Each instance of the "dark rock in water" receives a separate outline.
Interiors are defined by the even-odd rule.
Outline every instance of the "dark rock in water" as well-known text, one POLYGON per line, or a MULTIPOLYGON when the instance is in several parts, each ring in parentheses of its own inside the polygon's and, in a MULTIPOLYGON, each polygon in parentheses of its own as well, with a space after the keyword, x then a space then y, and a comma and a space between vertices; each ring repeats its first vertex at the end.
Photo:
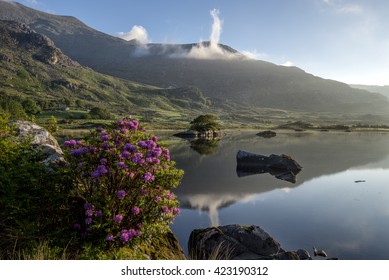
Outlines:
POLYGON ((267 156, 259 155, 243 151, 238 151, 237 156, 237 173, 238 177, 253 175, 257 174, 268 173, 274 176, 279 179, 294 183, 296 182, 296 176, 303 168, 294 160, 289 156, 283 154, 279 156, 274 154, 267 156))
POLYGON ((256 134, 256 135, 266 138, 271 138, 276 136, 276 132, 268 130, 266 131, 262 131, 256 134))
POLYGON ((367 182, 365 180, 357 180, 353 182, 358 183, 367 182))
POLYGON ((298 253, 294 252, 287 252, 281 248, 280 244, 259 226, 245 226, 234 224, 236 225, 230 225, 193 230, 188 241, 189 257, 193 259, 200 259, 204 260, 211 259, 248 260, 271 260, 275 259, 290 260, 300 259, 298 253))

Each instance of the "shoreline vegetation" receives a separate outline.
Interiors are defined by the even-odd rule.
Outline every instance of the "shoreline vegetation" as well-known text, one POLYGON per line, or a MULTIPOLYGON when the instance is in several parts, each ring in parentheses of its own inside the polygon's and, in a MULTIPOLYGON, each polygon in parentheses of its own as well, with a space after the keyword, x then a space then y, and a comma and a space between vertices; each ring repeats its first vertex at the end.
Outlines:
MULTIPOLYGON (((221 131, 242 130, 277 130, 281 131, 285 130, 310 131, 339 131, 343 130, 362 131, 389 131, 389 116, 349 116, 333 115, 329 117, 324 114, 320 114, 314 115, 295 112, 295 113, 277 115, 277 111, 273 116, 259 116, 249 113, 238 116, 230 116, 216 113, 211 114, 207 113, 199 116, 213 116, 217 119, 218 127, 221 131)), ((27 119, 32 118, 38 124, 44 126, 53 118, 55 118, 61 131, 66 132, 86 132, 98 126, 109 124, 122 116, 119 114, 110 113, 110 117, 105 119, 95 118, 86 118, 85 116, 89 114, 89 110, 79 110, 75 109, 67 111, 43 111, 29 117, 27 119)), ((191 128, 191 123, 193 120, 188 117, 167 117, 162 119, 158 117, 158 113, 151 113, 147 116, 140 114, 134 114, 134 117, 141 121, 148 130, 161 131, 185 131, 191 128)))
MULTIPOLYGON (((274 131, 277 133, 304 132, 346 132, 389 132, 389 126, 385 125, 364 125, 360 126, 356 125, 349 126, 345 125, 334 125, 330 126, 316 126, 309 128, 299 129, 291 128, 269 127, 270 126, 264 127, 227 128, 221 130, 225 133, 228 134, 240 131, 244 132, 245 131, 259 132, 264 131, 274 131)), ((79 137, 80 135, 84 135, 88 133, 91 129, 81 128, 60 128, 55 135, 56 138, 60 140, 60 139, 65 137, 74 136, 79 137)), ((147 129, 151 132, 171 133, 175 133, 179 131, 184 131, 188 127, 167 128, 155 127, 153 126, 147 129)))

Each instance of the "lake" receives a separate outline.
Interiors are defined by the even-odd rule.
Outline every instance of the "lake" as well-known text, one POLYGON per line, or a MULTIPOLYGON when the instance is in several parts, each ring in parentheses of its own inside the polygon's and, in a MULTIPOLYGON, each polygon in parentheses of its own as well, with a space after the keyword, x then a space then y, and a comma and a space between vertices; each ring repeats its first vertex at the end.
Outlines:
POLYGON ((256 136, 254 132, 231 132, 220 141, 206 145, 191 143, 187 140, 161 135, 167 141, 173 160, 177 161, 177 167, 184 169, 185 174, 181 184, 175 191, 181 203, 181 213, 171 227, 185 250, 192 229, 229 224, 259 225, 277 240, 285 250, 307 249, 312 254, 311 248, 314 246, 325 250, 329 256, 341 259, 389 259, 389 134, 376 132, 280 132, 276 137, 267 139, 256 136), (243 177, 238 177, 236 171, 236 156, 238 149, 263 155, 278 154, 285 154, 290 156, 303 166, 303 170, 299 173, 295 184, 277 179, 269 174, 262 174, 243 177))

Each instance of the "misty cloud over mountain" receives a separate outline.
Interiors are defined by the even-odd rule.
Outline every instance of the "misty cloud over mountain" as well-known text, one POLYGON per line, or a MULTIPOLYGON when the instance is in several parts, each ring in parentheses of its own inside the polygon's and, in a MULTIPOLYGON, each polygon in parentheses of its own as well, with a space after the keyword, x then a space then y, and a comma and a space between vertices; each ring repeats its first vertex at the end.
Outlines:
POLYGON ((209 41, 202 41, 196 44, 187 45, 165 44, 149 44, 148 33, 146 29, 142 26, 136 25, 127 33, 123 32, 118 33, 118 37, 130 42, 137 48, 131 53, 135 57, 154 55, 164 55, 170 58, 178 58, 201 59, 207 60, 218 59, 253 59, 253 56, 243 54, 229 48, 225 48, 219 43, 222 30, 222 21, 219 16, 219 11, 216 9, 214 9, 209 12, 213 20, 211 32, 209 39, 209 41))
POLYGON ((120 32, 118 33, 118 37, 123 39, 127 41, 131 41, 134 40, 140 44, 143 45, 149 43, 148 34, 147 30, 142 26, 136 25, 132 27, 132 29, 128 32, 120 32))

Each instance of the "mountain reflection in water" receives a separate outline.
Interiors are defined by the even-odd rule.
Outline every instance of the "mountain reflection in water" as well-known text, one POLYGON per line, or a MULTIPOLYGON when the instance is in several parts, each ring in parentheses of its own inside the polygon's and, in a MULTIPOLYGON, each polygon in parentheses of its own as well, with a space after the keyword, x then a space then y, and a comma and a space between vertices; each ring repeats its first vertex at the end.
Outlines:
POLYGON ((373 232, 372 236, 384 234, 389 235, 389 208, 386 214, 384 205, 389 205, 389 194, 384 187, 389 178, 389 134, 381 133, 338 133, 334 132, 278 133, 277 137, 269 139, 257 137, 254 131, 236 134, 229 134, 221 140, 210 155, 202 154, 190 148, 190 143, 184 140, 174 140, 169 146, 173 160, 177 161, 177 167, 184 169, 185 174, 181 184, 175 191, 180 200, 182 211, 172 228, 184 248, 191 231, 196 228, 237 223, 249 225, 256 224, 262 227, 277 239, 285 249, 294 250, 301 248, 309 249, 315 244, 325 249, 330 255, 346 259, 363 259, 380 258, 389 259, 389 244, 382 245, 374 252, 362 248, 376 248, 363 238, 369 232, 373 232), (260 154, 288 154, 304 167, 296 184, 278 180, 268 174, 238 178, 236 174, 236 153, 240 149, 260 154), (368 219, 345 227, 345 221, 358 221, 356 215, 363 216, 368 219), (371 219, 374 209, 383 210, 374 216, 385 217, 379 220, 371 219), (365 180, 359 184, 353 183, 359 180, 365 180), (349 205, 350 199, 355 204, 349 205), (373 192, 381 194, 376 197, 373 192))

